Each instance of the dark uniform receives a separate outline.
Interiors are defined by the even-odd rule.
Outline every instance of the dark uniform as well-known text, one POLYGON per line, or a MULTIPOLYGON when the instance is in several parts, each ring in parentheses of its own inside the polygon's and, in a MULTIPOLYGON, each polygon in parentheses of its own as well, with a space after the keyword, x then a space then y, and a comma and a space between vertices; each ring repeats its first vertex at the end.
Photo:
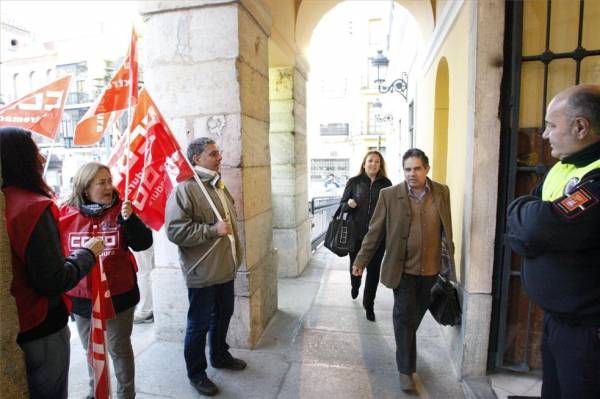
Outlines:
POLYGON ((515 251, 524 257, 522 273, 523 286, 529 297, 545 311, 542 343, 543 375, 542 398, 600 398, 600 152, 599 142, 563 159, 554 166, 532 195, 518 198, 509 205, 508 214, 509 232, 507 236, 508 242, 515 251))

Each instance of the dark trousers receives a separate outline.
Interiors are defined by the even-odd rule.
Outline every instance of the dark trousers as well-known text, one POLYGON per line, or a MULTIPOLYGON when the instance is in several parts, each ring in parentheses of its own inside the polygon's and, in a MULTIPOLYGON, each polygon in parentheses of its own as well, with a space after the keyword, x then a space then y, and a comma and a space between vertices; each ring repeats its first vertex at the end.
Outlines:
MULTIPOLYGON (((366 267, 366 279, 363 294, 363 306, 367 309, 371 309, 373 308, 380 277, 381 264, 385 251, 385 245, 382 243, 366 267)), ((356 276, 352 275, 352 266, 360 249, 359 245, 357 252, 349 252, 350 262, 350 275, 352 288, 359 289, 362 281, 362 276, 356 276)))
POLYGON ((571 326, 548 314, 544 314, 544 330, 542 340, 543 380, 542 387, 542 399, 585 399, 600 398, 600 326, 593 327, 571 326))
POLYGON ((70 357, 70 329, 66 326, 60 330, 50 335, 20 344, 25 356, 26 370, 30 399, 66 399, 68 395, 68 380, 70 357))
POLYGON ((234 306, 234 280, 225 283, 201 288, 188 288, 189 308, 187 318, 187 325, 184 343, 184 353, 188 377, 192 381, 196 381, 200 378, 206 376, 207 362, 205 352, 207 332, 209 336, 211 363, 221 363, 227 360, 231 356, 228 350, 229 346, 226 342, 227 333, 234 306))
POLYGON ((403 374, 413 374, 416 370, 416 332, 428 307, 430 298, 430 292, 436 280, 437 276, 417 276, 404 273, 398 287, 393 290, 394 296, 393 320, 396 346, 396 359, 398 371, 403 374))

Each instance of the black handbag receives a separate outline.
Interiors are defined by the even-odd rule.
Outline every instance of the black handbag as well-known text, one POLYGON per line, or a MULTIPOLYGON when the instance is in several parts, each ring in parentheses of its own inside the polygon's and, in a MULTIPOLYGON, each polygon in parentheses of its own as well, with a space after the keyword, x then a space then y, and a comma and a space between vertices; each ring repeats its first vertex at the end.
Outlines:
POLYGON ((343 205, 340 205, 334 215, 332 220, 329 225, 326 234, 324 242, 324 246, 340 257, 346 256, 351 251, 354 249, 354 239, 353 224, 349 217, 347 212, 342 212, 343 205))
POLYGON ((437 322, 443 325, 448 325, 453 326, 461 323, 461 310, 458 296, 458 292, 454 284, 446 278, 441 275, 437 275, 437 280, 431 290, 430 295, 429 311, 437 322))

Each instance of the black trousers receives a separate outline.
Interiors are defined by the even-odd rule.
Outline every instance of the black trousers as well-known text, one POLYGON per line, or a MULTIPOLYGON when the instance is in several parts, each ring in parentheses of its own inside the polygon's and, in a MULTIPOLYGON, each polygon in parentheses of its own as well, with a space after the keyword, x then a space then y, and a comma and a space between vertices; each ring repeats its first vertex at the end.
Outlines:
MULTIPOLYGON (((365 285, 363 293, 363 306, 367 309, 371 309, 373 308, 380 277, 381 264, 385 251, 385 245, 382 243, 366 267, 366 272, 365 285)), ((360 249, 358 245, 358 251, 349 253, 350 261, 350 276, 352 288, 360 288, 362 276, 356 276, 352 275, 352 266, 360 249)))
POLYGON ((394 294, 393 320, 396 345, 396 359, 398 371, 403 374, 413 374, 416 370, 416 332, 428 307, 430 298, 430 291, 436 281, 437 276, 418 276, 404 273, 398 287, 393 290, 394 294))
POLYGON ((542 399, 585 399, 600 398, 600 326, 591 327, 583 326, 572 326, 548 314, 544 314, 544 328, 542 340, 543 381, 542 386, 542 399))

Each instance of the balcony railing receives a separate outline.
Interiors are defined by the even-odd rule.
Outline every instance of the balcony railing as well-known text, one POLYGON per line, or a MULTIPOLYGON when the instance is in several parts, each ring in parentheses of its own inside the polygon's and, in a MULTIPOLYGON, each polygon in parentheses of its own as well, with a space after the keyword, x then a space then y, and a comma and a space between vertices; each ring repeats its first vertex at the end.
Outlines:
POLYGON ((69 105, 81 104, 90 102, 90 97, 87 93, 79 92, 75 92, 73 93, 69 93, 67 99, 66 104, 69 105))
POLYGON ((309 209, 311 224, 311 247, 313 251, 324 241, 325 235, 329 224, 340 203, 341 197, 314 197, 309 203, 309 209))

